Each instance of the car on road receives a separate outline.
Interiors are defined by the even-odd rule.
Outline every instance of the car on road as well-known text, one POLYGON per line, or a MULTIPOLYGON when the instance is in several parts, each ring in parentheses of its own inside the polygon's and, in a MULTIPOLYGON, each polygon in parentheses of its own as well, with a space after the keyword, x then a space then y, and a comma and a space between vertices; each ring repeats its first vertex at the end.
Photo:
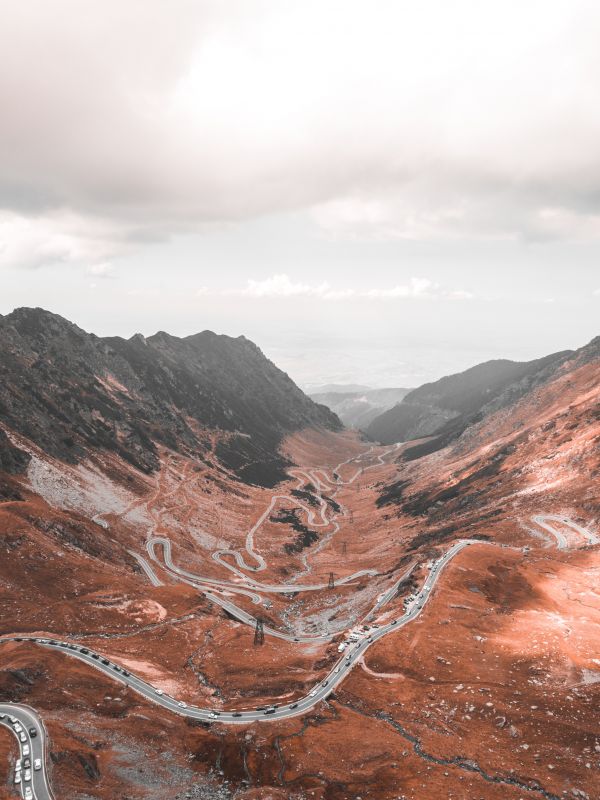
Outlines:
POLYGON ((322 686, 324 687, 328 685, 328 680, 326 680, 322 682, 322 686))
POLYGON ((91 656, 93 659, 98 660, 99 660, 99 655, 95 653, 92 653, 91 656))
POLYGON ((34 770, 37 771, 41 770, 42 766, 42 764, 41 759, 38 758, 34 760, 34 770))
POLYGON ((33 800, 33 795, 32 791, 30 787, 26 787, 25 790, 25 794, 24 796, 25 800, 33 800))
POLYGON ((25 769, 23 778, 25 782, 31 781, 31 770, 29 769, 25 769))
POLYGON ((21 783, 21 774, 20 770, 18 771, 16 771, 14 781, 14 783, 18 785, 19 784, 21 783))
POLYGON ((110 665, 110 661, 108 659, 102 658, 101 661, 104 665, 110 665))
POLYGON ((290 704, 289 708, 292 709, 293 709, 297 708, 298 704, 297 702, 295 703, 290 704))
POLYGON ((89 652, 90 651, 86 648, 81 648, 80 652, 83 654, 88 654, 89 652))
POLYGON ((25 756, 29 756, 30 752, 30 749, 28 744, 25 744, 22 749, 22 755, 25 756))
POLYGON ((220 714, 220 713, 215 711, 211 711, 210 714, 211 717, 216 718, 221 715, 220 714))
POLYGON ((19 734, 19 738, 22 743, 25 743, 27 740, 27 738, 24 732, 22 732, 19 734))
POLYGON ((311 692, 310 692, 309 696, 312 697, 313 697, 317 694, 317 690, 316 689, 311 692))
POLYGON ((35 738, 37 735, 37 729, 33 726, 29 728, 29 733, 32 738, 35 738))
POLYGON ((156 690, 155 688, 155 693, 160 696, 162 696, 164 693, 165 692, 161 689, 157 688, 156 690))
POLYGON ((187 706, 187 704, 183 701, 179 701, 178 704, 181 708, 186 708, 187 706))
POLYGON ((31 764, 31 762, 29 758, 25 758, 23 762, 23 767, 26 769, 30 768, 31 764))
POLYGON ((264 712, 265 715, 274 714, 276 710, 275 708, 269 708, 268 710, 267 708, 264 712))
POLYGON ((233 712, 232 715, 234 717, 242 717, 242 713, 238 712, 233 712))

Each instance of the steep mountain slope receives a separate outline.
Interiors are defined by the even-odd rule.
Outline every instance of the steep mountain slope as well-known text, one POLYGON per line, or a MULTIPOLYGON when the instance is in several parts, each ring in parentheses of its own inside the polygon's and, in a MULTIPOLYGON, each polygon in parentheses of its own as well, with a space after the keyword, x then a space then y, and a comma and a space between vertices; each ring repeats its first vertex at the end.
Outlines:
POLYGON ((408 393, 400 403, 371 422, 366 431, 371 439, 385 443, 417 439, 437 434, 438 439, 428 443, 424 452, 432 452, 451 441, 471 424, 530 391, 533 387, 543 382, 571 355, 571 351, 565 351, 528 362, 515 362, 507 360, 493 360, 473 367, 461 373, 445 377, 435 382, 426 384, 408 393))
MULTIPOLYGON (((285 461, 277 452, 284 435, 305 427, 320 426, 334 430, 341 428, 338 418, 327 409, 314 403, 249 340, 217 335, 208 331, 181 339, 161 332, 147 339, 138 334, 127 340, 116 337, 102 338, 87 333, 61 317, 40 309, 21 308, 0 319, 0 420, 54 457, 70 463, 79 463, 91 449, 111 451, 146 473, 158 467, 157 443, 203 459, 213 447, 219 460, 244 480, 269 486, 281 478, 285 461), (210 432, 221 431, 215 442, 210 432)), ((15 457, 0 440, 0 456, 13 471, 25 457, 15 457)))
POLYGON ((342 421, 346 426, 359 429, 364 429, 377 417, 401 401, 410 390, 402 388, 385 388, 381 389, 366 389, 361 391, 335 390, 319 393, 311 393, 310 397, 316 402, 324 405, 331 409, 342 421))
POLYGON ((575 497, 580 508, 595 494, 595 500, 588 508, 596 517, 600 511, 597 495, 593 490, 600 474, 600 336, 563 361, 544 382, 537 381, 526 391, 512 392, 511 397, 499 396, 496 410, 471 425, 443 449, 433 453, 420 452, 415 460, 416 446, 405 449, 399 461, 409 462, 400 470, 399 479, 382 490, 378 505, 394 505, 411 517, 427 519, 427 526, 435 539, 434 529, 439 525, 447 532, 452 529, 446 524, 460 515, 462 526, 469 517, 476 524, 505 512, 507 503, 521 503, 537 495, 544 496, 544 504, 570 503, 575 497))

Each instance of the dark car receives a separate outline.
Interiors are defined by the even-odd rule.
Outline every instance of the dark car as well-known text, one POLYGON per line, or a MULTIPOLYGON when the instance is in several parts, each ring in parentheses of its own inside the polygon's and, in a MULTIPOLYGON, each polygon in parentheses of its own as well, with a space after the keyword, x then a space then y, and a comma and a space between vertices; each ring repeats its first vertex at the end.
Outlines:
POLYGON ((88 654, 89 652, 89 650, 85 648, 81 648, 80 652, 83 654, 88 654))
POLYGON ((95 653, 92 653, 91 656, 94 659, 99 660, 99 655, 95 653))
POLYGON ((106 659, 102 658, 104 659, 101 659, 101 663, 103 663, 105 665, 110 665, 110 661, 106 659))
POLYGON ((29 728, 29 733, 31 738, 35 738, 37 735, 37 729, 33 726, 29 728))
POLYGON ((235 717, 240 717, 243 715, 239 712, 233 712, 232 716, 235 717))
POLYGON ((274 714, 276 710, 275 708, 269 708, 268 710, 267 708, 264 712, 265 715, 274 714))

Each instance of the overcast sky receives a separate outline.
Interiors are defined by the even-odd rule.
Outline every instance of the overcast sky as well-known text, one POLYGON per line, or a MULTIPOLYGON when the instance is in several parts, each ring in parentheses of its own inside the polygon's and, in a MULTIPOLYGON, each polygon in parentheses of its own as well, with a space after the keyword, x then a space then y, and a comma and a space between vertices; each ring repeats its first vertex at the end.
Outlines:
POLYGON ((251 338, 301 385, 338 381, 409 387, 493 357, 529 358, 582 344, 600 332, 600 9, 597 0, 375 0, 232 0, 159 2, 155 0, 20 0, 0 4, 0 314, 20 305, 42 305, 99 334, 149 334, 161 329, 182 335, 205 329, 251 338))

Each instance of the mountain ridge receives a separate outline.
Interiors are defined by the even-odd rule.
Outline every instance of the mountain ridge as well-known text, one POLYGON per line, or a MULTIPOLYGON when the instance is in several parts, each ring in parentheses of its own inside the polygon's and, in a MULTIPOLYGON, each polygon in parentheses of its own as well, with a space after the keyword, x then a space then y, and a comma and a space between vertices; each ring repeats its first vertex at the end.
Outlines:
POLYGON ((414 440, 433 436, 437 438, 414 450, 414 455, 433 452, 458 436, 470 425, 503 405, 508 404, 530 390, 537 383, 542 382, 572 356, 575 351, 566 350, 526 362, 518 362, 507 359, 493 359, 474 366, 462 372, 453 374, 423 385, 409 392, 402 401, 372 421, 366 430, 367 435, 374 440, 384 443, 414 440))
POLYGON ((91 448, 110 449, 143 472, 153 472, 158 466, 157 443, 177 451, 183 449, 204 460, 212 450, 221 463, 243 480, 269 485, 283 478, 286 461, 277 448, 286 434, 312 426, 338 431, 342 424, 330 410, 314 403, 246 337, 231 338, 208 330, 182 338, 160 331, 149 337, 100 337, 45 309, 21 308, 0 318, 0 345, 2 349, 0 399, 0 418, 9 428, 26 437, 50 455, 70 463, 80 462, 91 448), (220 431, 218 441, 212 443, 210 431, 220 431))

